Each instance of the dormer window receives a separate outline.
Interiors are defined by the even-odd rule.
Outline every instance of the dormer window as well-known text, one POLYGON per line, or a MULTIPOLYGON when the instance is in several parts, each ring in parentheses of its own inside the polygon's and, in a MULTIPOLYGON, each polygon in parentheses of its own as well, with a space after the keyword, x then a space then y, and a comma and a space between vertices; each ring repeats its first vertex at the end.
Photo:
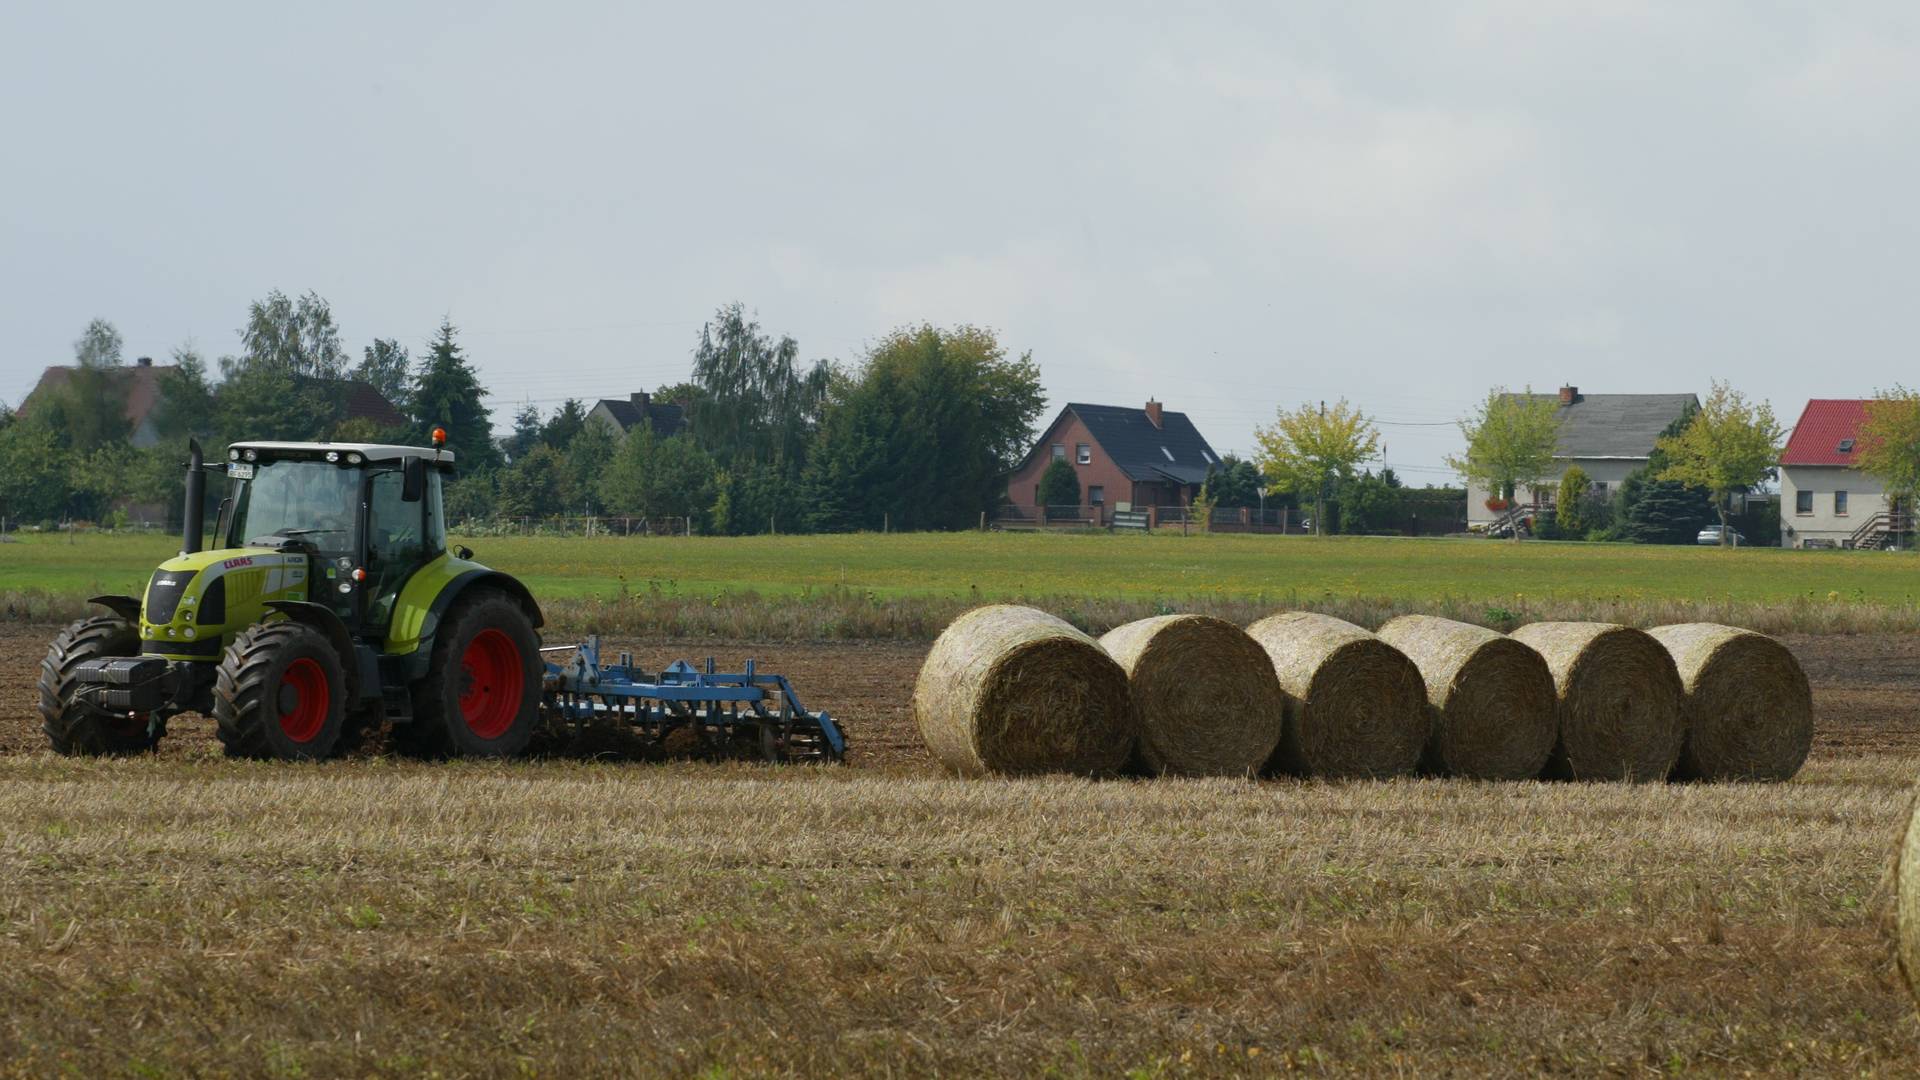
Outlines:
POLYGON ((1839 441, 1837 448, 1837 453, 1849 453, 1855 448, 1856 440, 1852 438, 1846 438, 1839 441))

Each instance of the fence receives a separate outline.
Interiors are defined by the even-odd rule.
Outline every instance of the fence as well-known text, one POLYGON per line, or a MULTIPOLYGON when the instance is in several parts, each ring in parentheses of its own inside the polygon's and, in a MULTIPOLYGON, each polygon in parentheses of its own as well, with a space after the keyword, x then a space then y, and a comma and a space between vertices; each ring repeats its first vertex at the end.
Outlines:
POLYGON ((683 517, 604 516, 572 516, 568 517, 471 518, 450 522, 450 531, 464 537, 485 536, 565 536, 584 537, 607 536, 686 536, 692 534, 691 519, 683 517))

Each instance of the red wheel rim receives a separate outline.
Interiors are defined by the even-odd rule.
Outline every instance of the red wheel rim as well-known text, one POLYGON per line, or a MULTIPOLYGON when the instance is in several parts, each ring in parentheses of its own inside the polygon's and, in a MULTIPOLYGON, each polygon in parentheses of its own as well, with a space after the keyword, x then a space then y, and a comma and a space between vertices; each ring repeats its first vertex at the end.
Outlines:
POLYGON ((299 657, 290 663, 283 675, 283 685, 295 692, 293 709, 280 715, 279 724, 284 736, 296 743, 308 743, 318 736, 325 724, 330 705, 330 688, 324 671, 319 663, 309 657, 299 657))
POLYGON ((482 739, 497 739, 510 728, 520 712, 525 678, 519 649, 506 633, 496 628, 480 631, 469 643, 462 656, 463 682, 459 704, 463 720, 474 735, 482 739))

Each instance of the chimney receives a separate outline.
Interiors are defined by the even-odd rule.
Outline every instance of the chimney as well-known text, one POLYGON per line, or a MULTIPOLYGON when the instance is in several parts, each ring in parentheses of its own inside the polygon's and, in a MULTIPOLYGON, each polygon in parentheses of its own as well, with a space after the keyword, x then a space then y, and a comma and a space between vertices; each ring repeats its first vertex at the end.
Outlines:
POLYGON ((150 367, 154 364, 151 356, 141 356, 136 359, 136 366, 141 367, 150 367))
POLYGON ((630 394, 630 403, 643 411, 648 409, 650 405, 650 394, 647 392, 634 392, 630 394))
POLYGON ((1559 391, 1559 403, 1562 405, 1571 405, 1577 400, 1579 396, 1577 387, 1570 385, 1563 385, 1559 391))
POLYGON ((1145 414, 1156 429, 1162 428, 1162 404, 1156 400, 1150 398, 1147 402, 1145 408, 1145 414))

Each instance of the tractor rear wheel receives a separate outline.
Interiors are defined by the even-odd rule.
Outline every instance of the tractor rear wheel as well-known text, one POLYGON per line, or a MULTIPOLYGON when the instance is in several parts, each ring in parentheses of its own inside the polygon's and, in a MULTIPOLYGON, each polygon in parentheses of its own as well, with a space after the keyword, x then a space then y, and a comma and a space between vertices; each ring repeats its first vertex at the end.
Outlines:
POLYGON ((76 694, 75 667, 82 662, 98 658, 134 656, 140 654, 139 634, 129 622, 114 615, 83 619, 68 626, 54 639, 42 663, 37 685, 44 731, 54 751, 64 755, 123 755, 150 751, 158 741, 158 731, 150 731, 149 717, 111 713, 76 694))
POLYGON ((308 626, 290 621, 259 623, 242 632, 225 652, 218 669, 213 698, 216 733, 228 756, 293 760, 319 760, 335 755, 344 729, 347 697, 342 661, 324 634, 308 626))
POLYGON ((394 727, 395 744, 405 752, 423 756, 507 757, 523 752, 537 729, 543 670, 537 637, 527 613, 510 597, 491 589, 459 602, 436 632, 428 675, 413 690, 413 720, 394 727))

